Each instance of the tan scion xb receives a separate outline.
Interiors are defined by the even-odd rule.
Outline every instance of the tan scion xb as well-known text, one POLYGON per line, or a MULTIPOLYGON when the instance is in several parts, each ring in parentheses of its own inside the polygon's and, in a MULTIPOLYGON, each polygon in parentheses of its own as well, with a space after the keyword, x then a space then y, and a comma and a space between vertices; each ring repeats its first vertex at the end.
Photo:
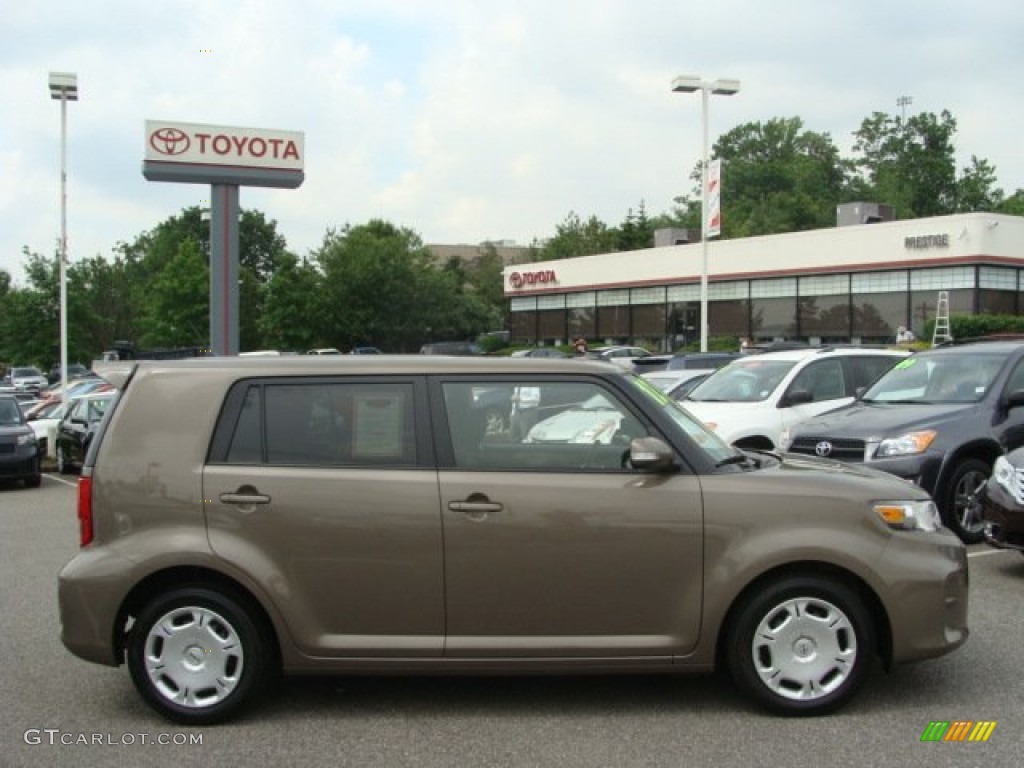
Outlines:
POLYGON ((79 478, 80 552, 59 574, 59 597, 63 644, 82 659, 106 665, 126 664, 141 696, 164 716, 184 724, 222 721, 250 702, 273 673, 705 672, 722 662, 750 697, 778 714, 817 714, 834 710, 855 694, 876 654, 888 665, 940 656, 967 639, 967 563, 964 545, 941 522, 927 493, 888 474, 832 461, 739 450, 727 445, 644 379, 606 362, 397 355, 244 357, 108 363, 100 371, 119 391, 91 445, 79 478), (521 428, 486 415, 522 399, 527 394, 536 411, 521 428))

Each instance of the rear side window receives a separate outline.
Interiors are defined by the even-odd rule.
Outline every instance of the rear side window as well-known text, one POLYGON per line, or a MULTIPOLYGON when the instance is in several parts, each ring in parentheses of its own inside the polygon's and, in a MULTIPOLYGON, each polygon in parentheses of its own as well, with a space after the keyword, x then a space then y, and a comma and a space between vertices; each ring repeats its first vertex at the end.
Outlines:
POLYGON ((852 356, 846 359, 846 365, 851 370, 854 389, 867 389, 887 371, 902 358, 890 356, 852 356))
POLYGON ((377 465, 415 465, 418 459, 413 406, 413 385, 409 383, 327 383, 300 382, 250 384, 231 398, 223 416, 211 458, 215 462, 221 458, 226 463, 312 466, 377 465))

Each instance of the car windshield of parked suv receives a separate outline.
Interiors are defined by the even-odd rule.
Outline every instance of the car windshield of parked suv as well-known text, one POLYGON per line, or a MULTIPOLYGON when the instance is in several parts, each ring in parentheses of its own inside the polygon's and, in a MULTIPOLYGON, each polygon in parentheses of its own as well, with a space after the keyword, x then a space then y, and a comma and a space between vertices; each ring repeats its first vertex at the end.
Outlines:
POLYGON ((735 361, 711 375, 688 395, 688 400, 710 402, 756 402, 765 400, 774 392, 788 372, 795 366, 797 361, 789 360, 766 360, 752 358, 735 361))
POLYGON ((36 368, 32 367, 19 367, 17 368, 13 368, 12 373, 12 378, 40 377, 42 376, 41 372, 36 368))
POLYGON ((862 400, 867 402, 938 403, 977 402, 987 393, 1005 360, 1003 356, 989 352, 973 351, 959 354, 916 355, 901 361, 880 378, 864 395, 862 400))
POLYGON ((24 423, 22 414, 16 400, 9 398, 5 398, 0 401, 0 426, 16 426, 24 423))

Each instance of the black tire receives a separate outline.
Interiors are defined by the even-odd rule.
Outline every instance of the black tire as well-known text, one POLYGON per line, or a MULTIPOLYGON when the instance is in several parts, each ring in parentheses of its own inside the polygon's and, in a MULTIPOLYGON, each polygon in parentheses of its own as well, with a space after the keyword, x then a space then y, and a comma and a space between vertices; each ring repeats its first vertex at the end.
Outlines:
POLYGON ((25 478, 24 483, 25 487, 29 489, 38 488, 41 486, 42 476, 40 469, 40 463, 37 458, 35 470, 35 473, 25 478))
POLYGON ((940 512, 944 525, 954 532, 966 544, 973 544, 982 541, 984 524, 981 514, 981 504, 978 496, 991 474, 992 466, 978 459, 966 459, 957 464, 945 485, 941 498, 940 512))
POLYGON ((58 445, 56 451, 57 470, 60 475, 66 475, 71 473, 71 469, 66 460, 62 446, 58 445))
POLYGON ((135 686, 148 705, 170 720, 187 725, 209 724, 225 720, 251 701, 268 680, 272 666, 269 648, 255 612, 246 607, 246 602, 210 588, 188 586, 157 595, 139 613, 127 639, 127 663, 135 686))
POLYGON ((737 685, 771 712, 787 715, 819 715, 834 711, 850 700, 866 679, 874 649, 874 628, 863 602, 853 591, 840 583, 824 577, 801 576, 784 578, 750 594, 738 605, 727 628, 726 651, 729 669, 737 685))

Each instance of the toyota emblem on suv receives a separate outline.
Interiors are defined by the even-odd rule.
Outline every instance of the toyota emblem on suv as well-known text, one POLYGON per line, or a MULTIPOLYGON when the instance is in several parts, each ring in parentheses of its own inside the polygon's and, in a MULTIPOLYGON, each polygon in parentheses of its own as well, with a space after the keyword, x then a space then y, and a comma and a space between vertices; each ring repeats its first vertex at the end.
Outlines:
POLYGON ((166 127, 154 131, 150 137, 150 144, 155 151, 161 154, 174 156, 182 154, 190 148, 190 140, 187 134, 180 130, 172 127, 166 127))
POLYGON ((833 448, 832 442, 822 441, 815 444, 815 453, 820 457, 827 457, 831 455, 833 448))

